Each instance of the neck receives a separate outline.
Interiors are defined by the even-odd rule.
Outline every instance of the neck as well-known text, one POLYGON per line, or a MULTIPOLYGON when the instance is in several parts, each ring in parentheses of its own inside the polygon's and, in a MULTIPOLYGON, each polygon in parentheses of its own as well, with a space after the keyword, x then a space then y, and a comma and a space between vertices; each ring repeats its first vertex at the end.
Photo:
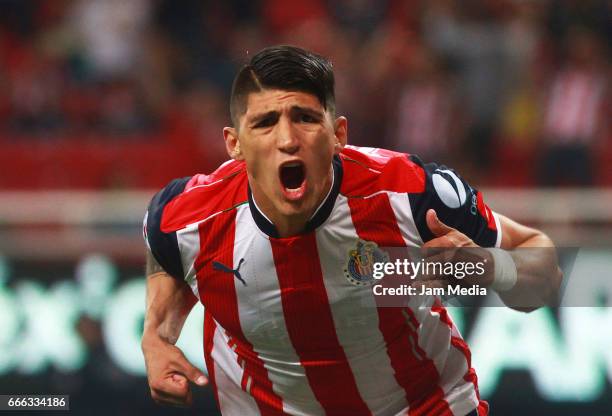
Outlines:
POLYGON ((295 215, 297 216, 279 216, 279 218, 271 219, 277 230, 280 238, 291 237, 303 233, 306 228, 307 223, 310 216, 295 215))

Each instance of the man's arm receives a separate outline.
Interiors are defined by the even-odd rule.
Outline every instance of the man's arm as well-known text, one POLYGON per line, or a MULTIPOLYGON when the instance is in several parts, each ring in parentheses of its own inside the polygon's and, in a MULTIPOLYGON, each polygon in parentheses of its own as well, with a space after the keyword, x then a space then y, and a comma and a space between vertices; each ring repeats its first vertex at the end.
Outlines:
POLYGON ((174 278, 165 272, 147 249, 146 271, 147 281, 146 308, 142 346, 152 398, 158 403, 182 406, 190 405, 192 400, 189 382, 193 382, 199 385, 205 385, 207 380, 203 373, 187 360, 180 349, 174 345, 177 341, 185 321, 196 301, 195 297, 187 284, 174 278))
POLYGON ((509 251, 516 266, 517 274, 517 281, 513 289, 503 292, 498 292, 505 304, 522 311, 531 311, 540 306, 553 305, 557 303, 559 292, 563 277, 562 272, 558 265, 558 260, 554 243, 548 236, 541 231, 520 224, 497 213, 502 230, 502 237, 501 248, 509 251))
MULTIPOLYGON (((516 268, 516 282, 511 289, 497 292, 505 304, 514 309, 525 311, 532 311, 541 306, 556 304, 557 298, 562 279, 562 273, 559 267, 554 244, 550 238, 540 231, 520 224, 502 215, 498 215, 502 236, 501 248, 507 250, 511 257, 516 268)), ((429 210, 426 215, 427 226, 436 237, 424 244, 423 248, 444 247, 448 248, 467 247, 479 247, 469 237, 455 229, 444 224, 437 216, 435 210, 429 210)), ((488 261, 492 261, 492 257, 483 251, 485 257, 488 261)), ((488 285, 492 284, 492 279, 489 275, 488 285)))

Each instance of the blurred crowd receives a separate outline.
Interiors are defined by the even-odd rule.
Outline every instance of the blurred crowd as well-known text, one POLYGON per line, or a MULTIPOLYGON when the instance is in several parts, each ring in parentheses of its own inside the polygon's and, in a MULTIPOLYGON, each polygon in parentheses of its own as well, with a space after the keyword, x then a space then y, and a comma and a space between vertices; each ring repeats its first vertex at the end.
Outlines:
POLYGON ((384 147, 416 154, 423 159, 447 163, 474 181, 497 184, 572 185, 612 184, 612 176, 605 164, 612 161, 612 143, 609 125, 611 17, 609 0, 313 0, 306 1, 258 0, 201 1, 197 0, 0 0, 0 147, 3 142, 61 141, 67 137, 108 142, 141 140, 145 146, 147 137, 164 137, 164 133, 194 148, 204 172, 226 158, 220 129, 229 123, 228 101, 231 82, 238 68, 263 46, 282 43, 303 46, 331 58, 335 68, 338 112, 349 118, 349 140, 352 144, 384 147))

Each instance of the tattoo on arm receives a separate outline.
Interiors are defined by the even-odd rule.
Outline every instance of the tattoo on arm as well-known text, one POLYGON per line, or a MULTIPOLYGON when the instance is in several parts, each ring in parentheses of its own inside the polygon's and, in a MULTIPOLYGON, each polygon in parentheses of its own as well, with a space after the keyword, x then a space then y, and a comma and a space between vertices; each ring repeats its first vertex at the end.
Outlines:
POLYGON ((145 275, 148 276, 165 271, 161 265, 157 262, 152 253, 148 250, 147 249, 146 260, 146 271, 145 275))
POLYGON ((172 344, 176 343, 185 321, 197 299, 192 292, 190 287, 184 282, 169 275, 157 261, 151 252, 147 249, 146 258, 146 310, 144 327, 146 333, 152 334, 172 344))

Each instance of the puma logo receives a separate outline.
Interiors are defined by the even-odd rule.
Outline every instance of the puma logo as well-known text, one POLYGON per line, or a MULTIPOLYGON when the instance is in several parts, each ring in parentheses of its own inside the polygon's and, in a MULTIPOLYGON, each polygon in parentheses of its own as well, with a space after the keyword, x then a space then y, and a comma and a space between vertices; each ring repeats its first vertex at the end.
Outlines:
POLYGON ((236 278, 242 282, 244 286, 247 286, 246 282, 243 279, 239 271, 240 268, 242 264, 245 260, 243 257, 239 262, 238 266, 235 270, 219 262, 215 261, 212 262, 213 269, 215 270, 233 274, 236 278))

